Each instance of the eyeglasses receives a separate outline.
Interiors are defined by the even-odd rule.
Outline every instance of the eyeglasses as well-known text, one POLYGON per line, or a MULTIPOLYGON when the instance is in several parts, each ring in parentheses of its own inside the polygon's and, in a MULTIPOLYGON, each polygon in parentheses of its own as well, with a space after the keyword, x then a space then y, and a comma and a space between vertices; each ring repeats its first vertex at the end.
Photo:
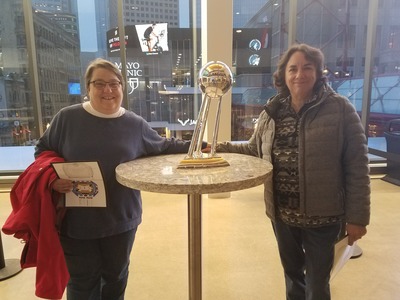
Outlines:
POLYGON ((108 85, 111 90, 116 90, 121 86, 121 82, 119 81, 106 82, 104 81, 94 80, 96 81, 92 81, 88 83, 93 85, 97 90, 104 90, 104 88, 108 85))

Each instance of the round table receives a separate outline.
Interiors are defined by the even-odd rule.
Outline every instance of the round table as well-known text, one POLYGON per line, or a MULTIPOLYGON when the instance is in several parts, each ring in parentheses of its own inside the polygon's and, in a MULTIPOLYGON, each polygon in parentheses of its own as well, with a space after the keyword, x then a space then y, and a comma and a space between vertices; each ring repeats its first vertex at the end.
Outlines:
POLYGON ((189 274, 189 300, 202 300, 202 228, 201 224, 202 216, 202 194, 222 193, 250 188, 264 183, 271 178, 272 165, 265 160, 252 156, 230 153, 219 154, 228 162, 230 166, 203 168, 177 168, 180 161, 184 159, 187 154, 176 154, 144 157, 120 164, 116 169, 116 177, 118 182, 129 188, 151 192, 174 194, 188 194, 188 210, 189 274))

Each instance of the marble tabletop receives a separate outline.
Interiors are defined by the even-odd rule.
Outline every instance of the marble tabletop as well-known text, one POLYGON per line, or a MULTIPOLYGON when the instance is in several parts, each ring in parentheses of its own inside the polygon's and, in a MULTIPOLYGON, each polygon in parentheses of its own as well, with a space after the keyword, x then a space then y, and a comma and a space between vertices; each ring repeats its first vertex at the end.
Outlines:
POLYGON ((134 189, 152 192, 174 194, 199 194, 220 193, 227 192, 249 188, 262 184, 272 175, 272 165, 268 162, 260 158, 246 155, 230 153, 222 153, 218 155, 225 159, 231 165, 223 167, 199 168, 177 168, 180 161, 184 159, 187 154, 177 154, 154 156, 146 157, 120 164, 116 169, 116 175, 117 181, 123 185, 134 189))

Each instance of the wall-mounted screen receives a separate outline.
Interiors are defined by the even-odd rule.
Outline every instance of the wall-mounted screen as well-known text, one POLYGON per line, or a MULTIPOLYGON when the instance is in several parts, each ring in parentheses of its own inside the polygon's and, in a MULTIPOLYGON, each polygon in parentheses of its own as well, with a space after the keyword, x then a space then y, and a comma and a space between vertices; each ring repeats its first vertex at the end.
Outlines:
POLYGON ((71 95, 81 95, 81 88, 80 83, 74 82, 69 82, 68 85, 68 94, 71 95))

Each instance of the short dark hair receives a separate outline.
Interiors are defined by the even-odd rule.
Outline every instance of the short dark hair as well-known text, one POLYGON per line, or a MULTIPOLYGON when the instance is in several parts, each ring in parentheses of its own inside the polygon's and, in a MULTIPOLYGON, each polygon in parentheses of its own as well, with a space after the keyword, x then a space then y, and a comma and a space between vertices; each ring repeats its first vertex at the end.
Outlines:
POLYGON ((281 57, 278 63, 277 68, 273 75, 274 85, 278 90, 281 93, 289 95, 290 93, 285 81, 285 73, 287 64, 293 54, 298 51, 304 54, 306 59, 314 64, 316 68, 317 76, 316 85, 321 83, 324 79, 323 73, 324 63, 324 56, 321 50, 303 43, 304 44, 295 44, 290 47, 281 57))

